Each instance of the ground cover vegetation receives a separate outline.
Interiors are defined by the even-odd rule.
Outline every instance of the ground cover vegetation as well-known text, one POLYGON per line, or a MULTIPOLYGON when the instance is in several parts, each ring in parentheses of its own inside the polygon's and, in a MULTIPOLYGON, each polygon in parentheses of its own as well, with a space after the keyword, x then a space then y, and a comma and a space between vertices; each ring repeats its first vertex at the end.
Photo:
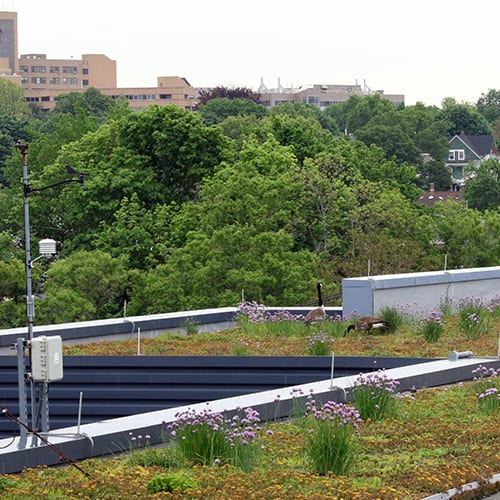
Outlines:
POLYGON ((242 296, 269 305, 300 305, 314 299, 314 283, 320 278, 325 284, 326 297, 340 293, 342 278, 367 274, 368 262, 372 274, 434 270, 442 269, 446 258, 448 268, 496 265, 500 257, 498 160, 489 160, 474 170, 474 176, 465 186, 466 203, 448 203, 426 208, 416 203, 421 192, 434 182, 436 189, 448 189, 452 180, 442 164, 447 155, 447 136, 461 130, 468 134, 492 134, 499 141, 500 91, 491 89, 474 104, 460 104, 452 98, 443 99, 441 108, 419 104, 398 108, 377 95, 357 96, 322 110, 311 106, 286 104, 270 110, 259 104, 256 94, 242 89, 218 89, 204 94, 202 103, 194 113, 167 105, 133 113, 124 102, 109 99, 93 89, 60 97, 54 111, 44 114, 28 106, 10 82, 2 81, 0 92, 0 329, 25 324, 23 216, 21 161, 14 143, 27 142, 30 183, 36 189, 64 179, 67 165, 87 173, 84 186, 66 185, 30 195, 32 250, 40 239, 50 237, 59 242, 57 260, 40 259, 32 269, 38 324, 120 317, 125 306, 134 315, 238 304, 242 296), (435 160, 423 163, 424 153, 435 160))
MULTIPOLYGON (((98 499, 135 498, 233 499, 244 498, 294 499, 420 499, 475 481, 480 481, 480 488, 456 497, 471 498, 494 491, 499 487, 486 480, 497 473, 500 454, 498 445, 500 416, 500 371, 482 366, 472 372, 473 380, 462 384, 407 393, 398 392, 398 383, 381 370, 357 376, 354 386, 354 400, 350 403, 316 403, 313 392, 305 396, 298 388, 290 393, 298 401, 289 417, 279 421, 261 422, 258 412, 247 407, 230 417, 211 411, 209 403, 203 411, 188 410, 180 413, 172 424, 165 425, 165 447, 149 446, 148 436, 130 434, 130 446, 122 454, 109 458, 85 460, 78 465, 86 474, 69 466, 53 468, 42 467, 0 477, 0 493, 7 498, 79 498, 98 499)), ((277 391, 276 404, 280 404, 280 395, 277 391)))

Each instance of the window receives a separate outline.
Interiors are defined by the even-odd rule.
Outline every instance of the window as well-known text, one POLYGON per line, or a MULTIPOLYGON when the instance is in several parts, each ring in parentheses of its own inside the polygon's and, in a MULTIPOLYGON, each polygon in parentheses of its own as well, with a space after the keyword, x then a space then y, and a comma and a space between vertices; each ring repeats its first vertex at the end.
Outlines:
POLYGON ((42 96, 41 99, 42 102, 49 102, 50 100, 50 96, 42 96))
POLYGON ((21 77, 21 84, 24 84, 25 85, 29 83, 29 77, 25 76, 23 77, 21 77))
POLYGON ((82 80, 82 85, 84 86, 88 86, 89 84, 89 80, 85 79, 82 80))
POLYGON ((77 67, 75 66, 63 66, 63 73, 77 74, 77 67))
POLYGON ((450 149, 449 152, 448 160, 451 161, 464 161, 465 159, 465 150, 461 149, 450 149))
POLYGON ((59 73, 60 69, 59 71, 59 66, 49 66, 49 72, 52 73, 59 73))
POLYGON ((20 73, 27 73, 29 71, 29 67, 26 65, 21 65, 19 68, 20 73))
POLYGON ((60 78, 58 77, 50 77, 49 79, 49 83, 52 84, 60 84, 60 78))
POLYGON ((89 73, 89 69, 87 68, 82 68, 82 74, 84 75, 88 75, 89 73))
POLYGON ((172 99, 172 94, 160 94, 160 99, 166 99, 168 100, 172 99))
POLYGON ((34 84, 45 84, 46 82, 46 78, 42 77, 32 77, 31 79, 31 83, 34 84))
POLYGON ((316 107, 319 103, 319 97, 315 96, 308 96, 303 98, 303 102, 307 104, 314 105, 316 105, 316 107))
POLYGON ((77 85, 78 83, 78 79, 76 78, 72 78, 66 77, 64 78, 63 79, 63 84, 66 85, 77 85))
POLYGON ((34 73, 45 73, 47 68, 44 66, 31 66, 31 72, 34 73))

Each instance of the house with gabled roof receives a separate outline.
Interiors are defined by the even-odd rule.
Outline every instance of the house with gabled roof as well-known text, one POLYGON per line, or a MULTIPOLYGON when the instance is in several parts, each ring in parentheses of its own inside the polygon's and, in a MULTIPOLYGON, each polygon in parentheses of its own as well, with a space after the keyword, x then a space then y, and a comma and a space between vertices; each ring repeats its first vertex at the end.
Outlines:
POLYGON ((449 138, 448 157, 445 163, 451 174, 454 189, 458 189, 465 183, 465 167, 470 163, 477 165, 489 158, 498 158, 499 156, 494 139, 492 135, 466 135, 464 131, 449 138))

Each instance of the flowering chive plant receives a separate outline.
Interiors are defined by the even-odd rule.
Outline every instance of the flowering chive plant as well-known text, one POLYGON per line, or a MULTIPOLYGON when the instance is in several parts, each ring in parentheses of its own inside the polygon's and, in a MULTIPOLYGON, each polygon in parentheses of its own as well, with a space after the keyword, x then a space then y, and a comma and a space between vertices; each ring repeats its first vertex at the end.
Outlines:
POLYGON ((308 403, 306 416, 309 426, 309 432, 306 439, 306 457, 314 473, 324 475, 330 472, 344 475, 348 473, 355 456, 355 438, 358 426, 361 421, 359 413, 352 405, 328 401, 322 406, 317 406, 313 399, 308 403))
POLYGON ((434 342, 438 341, 441 336, 443 329, 442 313, 438 311, 432 311, 418 322, 418 329, 422 334, 427 342, 434 342))
POLYGON ((482 334, 487 333, 490 323, 491 314, 488 308, 484 305, 480 299, 476 298, 463 298, 459 304, 459 326, 469 340, 474 340, 480 338, 482 334))
POLYGON ((211 465, 230 464, 248 470, 252 468, 258 455, 259 448, 260 414, 251 408, 238 409, 232 417, 225 417, 219 412, 212 412, 208 407, 201 412, 191 409, 176 414, 176 421, 167 425, 167 430, 176 443, 182 456, 194 464, 203 465, 211 465))
POLYGON ((298 320, 303 318, 299 315, 295 315, 287 311, 282 311, 270 312, 265 306, 254 301, 248 302, 239 303, 237 318, 241 328, 245 334, 260 333, 267 333, 273 335, 283 334, 294 335, 299 334, 303 329, 303 325, 298 320))
POLYGON ((395 409, 396 398, 399 394, 396 389, 400 382, 387 376, 384 370, 380 370, 377 372, 366 374, 360 374, 355 380, 353 386, 354 404, 360 415, 363 420, 370 419, 376 421, 391 415, 394 413, 395 409))
POLYGON ((311 355, 321 356, 326 355, 331 353, 332 347, 332 343, 334 342, 334 338, 329 341, 327 333, 322 332, 318 332, 320 333, 313 334, 306 337, 306 352, 311 355))
POLYGON ((479 408, 488 415, 496 414, 500 408, 500 369, 497 370, 480 365, 479 367, 472 371, 473 377, 473 386, 478 400, 479 408))

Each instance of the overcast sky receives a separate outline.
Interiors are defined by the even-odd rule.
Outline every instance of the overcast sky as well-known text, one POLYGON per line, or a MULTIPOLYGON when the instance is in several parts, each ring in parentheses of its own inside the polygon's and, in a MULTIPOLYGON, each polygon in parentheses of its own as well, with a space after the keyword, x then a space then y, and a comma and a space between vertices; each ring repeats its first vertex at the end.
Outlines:
POLYGON ((81 54, 104 54, 117 61, 118 87, 155 87, 159 76, 183 76, 195 87, 217 86, 245 86, 257 91, 262 77, 268 88, 276 87, 279 78, 283 86, 304 86, 312 84, 365 84, 372 90, 383 89, 386 93, 405 94, 406 105, 420 101, 428 105, 440 105, 443 98, 452 96, 459 102, 474 102, 491 88, 500 89, 500 0, 285 0, 94 0, 75 2, 68 0, 0 0, 0 10, 18 12, 19 53, 45 53, 48 58, 81 58, 81 54))

